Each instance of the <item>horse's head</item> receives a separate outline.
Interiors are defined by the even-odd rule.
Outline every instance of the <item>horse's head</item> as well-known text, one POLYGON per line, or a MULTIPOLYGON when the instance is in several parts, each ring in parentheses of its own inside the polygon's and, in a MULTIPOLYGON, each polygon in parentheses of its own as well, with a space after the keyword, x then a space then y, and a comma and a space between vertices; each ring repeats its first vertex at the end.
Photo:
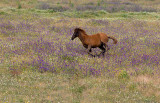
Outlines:
POLYGON ((80 35, 81 31, 81 29, 80 28, 76 28, 74 31, 73 36, 72 34, 71 40, 73 40, 80 35))

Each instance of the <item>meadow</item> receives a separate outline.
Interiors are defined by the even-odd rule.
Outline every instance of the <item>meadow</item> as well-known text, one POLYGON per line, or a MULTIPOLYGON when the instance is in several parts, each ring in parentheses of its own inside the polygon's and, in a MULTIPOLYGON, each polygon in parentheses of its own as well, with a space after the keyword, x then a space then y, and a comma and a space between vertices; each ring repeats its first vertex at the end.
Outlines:
MULTIPOLYGON (((24 0, 20 1, 16 0, 2 0, 0 3, 0 78, 0 103, 159 103, 160 101, 160 19, 160 9, 158 0, 144 0, 140 1, 136 0, 128 0, 128 2, 124 2, 123 0, 88 0, 87 2, 82 0, 72 0, 68 1, 62 0, 37 0, 24 0), (110 49, 108 53, 106 53, 104 57, 90 57, 78 38, 73 41, 72 42, 71 37, 76 27, 79 27, 83 29, 90 35, 98 32, 102 32, 115 37, 119 42, 114 46, 112 39, 108 43, 110 49)), ((97 48, 92 50, 94 54, 97 54, 101 51, 97 48)))

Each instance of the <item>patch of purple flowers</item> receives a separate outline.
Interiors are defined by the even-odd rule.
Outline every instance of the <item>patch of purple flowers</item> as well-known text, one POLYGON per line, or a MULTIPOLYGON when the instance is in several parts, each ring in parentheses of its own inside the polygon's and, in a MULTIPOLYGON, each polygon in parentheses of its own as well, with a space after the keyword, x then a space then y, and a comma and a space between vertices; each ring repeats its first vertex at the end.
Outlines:
MULTIPOLYGON (((108 45, 110 49, 108 53, 105 57, 93 58, 88 55, 80 41, 77 38, 73 41, 70 40, 73 33, 74 27, 70 22, 69 26, 63 26, 59 27, 49 22, 52 21, 47 19, 45 20, 37 20, 38 22, 31 23, 30 21, 20 21, 15 24, 13 22, 15 21, 3 21, 1 18, 0 29, 1 34, 6 35, 11 35, 13 36, 8 36, 5 40, 1 39, 0 42, 0 49, 1 54, 3 54, 0 58, 0 63, 4 62, 5 58, 11 58, 17 55, 22 56, 27 55, 30 59, 30 63, 23 61, 24 65, 28 64, 28 65, 41 72, 49 71, 54 73, 58 72, 62 73, 73 74, 79 72, 86 76, 91 75, 95 76, 104 75, 115 76, 115 74, 119 72, 122 68, 134 68, 140 65, 145 65, 154 68, 159 67, 160 55, 158 38, 155 37, 158 35, 159 30, 151 26, 149 27, 155 30, 151 30, 140 26, 145 26, 146 22, 138 22, 132 21, 125 25, 125 21, 121 21, 95 20, 93 19, 86 23, 95 23, 100 26, 86 26, 82 27, 89 35, 99 32, 103 32, 109 35, 116 37, 118 40, 118 44, 114 45, 112 44, 112 40, 109 40, 108 45), (42 25, 37 26, 36 23, 40 23, 42 25), (11 34, 16 32, 16 36, 11 34), (126 29, 126 25, 129 26, 126 29), (100 25, 99 24, 104 24, 100 25)), ((69 23, 68 19, 63 19, 65 20, 53 21, 60 23, 69 23)), ((93 49, 93 52, 98 53, 100 52, 99 49, 93 49)), ((137 72, 140 69, 132 69, 137 72)), ((126 71, 131 71, 128 69, 126 69, 126 71)))

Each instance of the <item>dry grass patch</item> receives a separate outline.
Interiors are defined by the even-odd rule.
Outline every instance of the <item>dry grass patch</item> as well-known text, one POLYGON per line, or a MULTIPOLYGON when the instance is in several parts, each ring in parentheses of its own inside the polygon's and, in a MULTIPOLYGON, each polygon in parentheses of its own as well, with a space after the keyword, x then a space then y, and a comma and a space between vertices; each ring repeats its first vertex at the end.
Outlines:
POLYGON ((148 75, 140 75, 138 76, 132 78, 132 79, 135 83, 146 84, 153 84, 156 88, 160 88, 160 82, 159 78, 154 76, 155 77, 148 75))
POLYGON ((139 75, 139 76, 132 78, 133 82, 135 82, 137 84, 137 88, 144 96, 149 97, 156 97, 156 100, 159 101, 160 99, 158 99, 160 96, 160 82, 159 78, 147 75, 139 75))
POLYGON ((145 75, 141 75, 136 77, 135 76, 134 81, 140 83, 149 84, 154 80, 149 76, 145 75))

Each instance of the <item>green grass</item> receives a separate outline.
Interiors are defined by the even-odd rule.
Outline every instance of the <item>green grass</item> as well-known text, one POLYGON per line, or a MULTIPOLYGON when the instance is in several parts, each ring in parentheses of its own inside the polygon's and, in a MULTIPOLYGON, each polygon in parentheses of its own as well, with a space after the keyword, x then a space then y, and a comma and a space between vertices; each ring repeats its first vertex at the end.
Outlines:
POLYGON ((139 12, 125 12, 109 13, 107 12, 102 10, 100 11, 83 11, 85 12, 77 11, 69 11, 59 12, 55 12, 51 10, 47 10, 31 9, 21 9, 9 8, 5 8, 4 11, 1 11, 0 14, 1 15, 13 14, 17 15, 15 14, 22 15, 26 15, 30 14, 31 15, 35 14, 46 18, 46 17, 50 18, 51 17, 57 18, 61 17, 60 18, 64 17, 73 18, 92 18, 103 19, 101 18, 114 20, 117 19, 132 19, 149 20, 158 20, 160 19, 160 15, 159 13, 155 13, 139 12))
POLYGON ((0 92, 1 90, 1 102, 5 102, 7 101, 20 103, 21 102, 68 102, 66 103, 73 102, 90 102, 94 103, 109 102, 121 102, 125 103, 130 102, 130 103, 139 102, 157 102, 156 98, 158 98, 153 94, 155 93, 151 94, 148 93, 147 92, 147 88, 149 90, 153 89, 157 91, 160 90, 150 84, 145 84, 135 83, 130 80, 128 81, 123 82, 116 79, 108 79, 104 77, 97 77, 99 78, 91 77, 81 78, 75 79, 75 77, 70 77, 70 80, 67 75, 57 75, 50 73, 43 73, 43 74, 36 72, 30 72, 26 71, 28 72, 23 72, 22 74, 15 77, 10 76, 8 73, 4 74, 1 74, 0 77, 2 78, 0 88, 1 86, 0 92), (146 96, 142 93, 146 93, 148 94, 145 94, 149 96, 146 96), (144 88, 144 91, 143 89, 141 90, 140 88, 144 88))
MULTIPOLYGON (((71 103, 117 103, 115 102, 124 103, 156 103, 160 102, 160 87, 159 89, 160 82, 158 72, 159 65, 152 64, 149 59, 138 65, 130 66, 130 59, 134 58, 139 58, 137 54, 154 55, 155 51, 160 51, 158 44, 152 47, 153 43, 159 43, 159 35, 154 32, 159 33, 159 28, 160 13, 136 12, 123 12, 109 13, 105 11, 86 11, 82 12, 78 11, 71 11, 57 12, 50 10, 41 10, 33 8, 25 9, 22 2, 22 8, 5 7, 0 9, 0 18, 4 18, 1 24, 5 25, 0 30, 0 102, 19 103, 71 103), (67 31, 71 27, 77 27, 77 26, 85 28, 89 34, 98 32, 93 30, 105 31, 104 26, 108 29, 107 33, 116 37, 121 45, 115 46, 110 46, 112 47, 109 53, 109 58, 93 58, 89 57, 87 53, 80 54, 84 49, 78 40, 71 42, 76 45, 65 45, 66 43, 70 43, 70 36, 67 31), (58 55, 56 53, 44 52, 47 54, 43 54, 36 52, 34 47, 38 47, 42 49, 46 47, 47 52, 49 43, 52 43, 51 46, 55 46, 55 50, 60 48, 57 45, 61 44, 62 49, 66 51, 67 47, 74 46, 71 50, 78 49, 80 48, 81 52, 76 52, 77 56, 73 56, 64 54, 58 55), (80 72, 78 65, 62 67, 64 60, 68 65, 73 63, 83 65, 92 65, 97 70, 101 68, 101 65, 104 65, 105 71, 112 71, 105 75, 84 75, 82 69, 80 72), (34 65, 28 65, 37 59, 41 55, 45 57, 44 61, 50 63, 54 63, 57 70, 55 73, 49 72, 40 72, 36 70, 40 64, 34 65), (126 58, 120 65, 116 67, 114 56, 120 57, 124 51, 128 53, 130 58, 126 58), (122 42, 129 44, 130 42, 131 52, 127 47, 120 51, 124 44, 122 42), (14 50, 20 51, 23 50, 22 54, 15 54, 9 50, 15 51, 14 50), (149 31, 145 35, 141 35, 145 30, 149 31), (40 37, 44 41, 38 41, 40 37), (26 46, 29 45, 29 48, 25 50, 26 46), (68 71, 63 72, 64 68, 68 71), (34 42, 31 45, 27 44, 34 42), (137 43, 143 44, 141 46, 137 43), (151 41, 147 40, 151 38, 151 41)), ((34 5, 35 1, 27 3, 34 5)), ((73 6, 72 2, 70 6, 73 6)), ((91 70, 88 74, 91 74, 91 70)), ((10 2, 5 1, 6 3, 10 2)))

